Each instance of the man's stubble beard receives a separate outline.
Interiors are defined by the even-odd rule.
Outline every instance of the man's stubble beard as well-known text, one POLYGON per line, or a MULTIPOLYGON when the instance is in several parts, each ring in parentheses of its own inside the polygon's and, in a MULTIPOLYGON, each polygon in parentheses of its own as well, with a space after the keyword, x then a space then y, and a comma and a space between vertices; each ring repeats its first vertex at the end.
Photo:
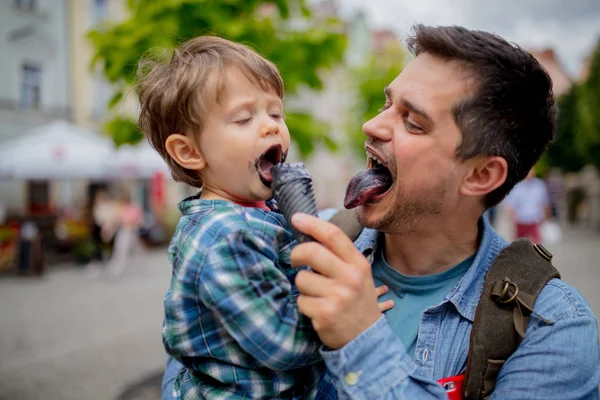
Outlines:
MULTIPOLYGON (((383 216, 373 221, 367 221, 364 217, 362 212, 359 212, 359 220, 363 226, 374 229, 387 234, 400 235, 422 230, 422 225, 427 218, 441 213, 443 205, 443 201, 447 192, 445 183, 441 182, 418 200, 412 199, 406 199, 403 195, 395 199, 393 207, 386 212, 383 216)), ((402 181, 396 182, 396 193, 402 193, 402 181)))

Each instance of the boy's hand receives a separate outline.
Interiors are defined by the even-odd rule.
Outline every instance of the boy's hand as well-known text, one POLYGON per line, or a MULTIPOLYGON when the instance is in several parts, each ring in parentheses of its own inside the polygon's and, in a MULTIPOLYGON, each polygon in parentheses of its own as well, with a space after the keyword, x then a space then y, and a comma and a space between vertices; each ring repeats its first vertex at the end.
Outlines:
MULTIPOLYGON (((388 300, 378 303, 380 311, 384 312, 394 307, 395 303, 394 304, 394 300, 388 300)), ((385 285, 381 285, 383 286, 376 287, 376 291, 377 297, 380 297, 385 294, 389 292, 389 287, 385 285)))

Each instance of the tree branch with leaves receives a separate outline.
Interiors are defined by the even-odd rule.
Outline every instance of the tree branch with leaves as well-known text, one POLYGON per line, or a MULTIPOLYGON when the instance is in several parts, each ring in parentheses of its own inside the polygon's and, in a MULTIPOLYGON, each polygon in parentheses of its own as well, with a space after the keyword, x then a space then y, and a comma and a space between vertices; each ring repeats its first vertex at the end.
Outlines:
MULTIPOLYGON (((101 66, 103 74, 113 86, 115 92, 106 107, 114 110, 122 101, 125 93, 135 87, 135 78, 138 62, 149 51, 160 49, 171 50, 186 40, 203 35, 215 35, 248 45, 277 65, 283 77, 287 96, 293 95, 302 85, 318 91, 324 86, 318 74, 320 70, 330 68, 341 62, 346 43, 342 22, 336 19, 312 17, 305 0, 128 0, 129 18, 121 22, 103 25, 87 34, 95 49, 92 66, 101 66)), ((328 124, 324 121, 317 121, 310 114, 286 109, 286 120, 292 136, 302 156, 310 154, 316 145, 324 145, 333 150, 337 148, 337 144, 328 137, 328 124)), ((142 138, 133 116, 116 114, 104 127, 113 137, 116 144, 135 143, 142 138)))

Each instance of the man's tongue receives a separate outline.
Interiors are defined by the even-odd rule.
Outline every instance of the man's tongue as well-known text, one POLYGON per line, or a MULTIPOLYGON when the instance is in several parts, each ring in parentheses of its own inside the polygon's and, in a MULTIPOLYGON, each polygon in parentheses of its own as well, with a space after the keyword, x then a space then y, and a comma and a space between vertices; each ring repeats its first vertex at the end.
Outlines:
POLYGON ((384 168, 371 168, 357 174, 353 177, 348 185, 344 201, 345 208, 350 209, 366 204, 370 199, 377 195, 384 193, 390 188, 392 181, 389 171, 384 168))

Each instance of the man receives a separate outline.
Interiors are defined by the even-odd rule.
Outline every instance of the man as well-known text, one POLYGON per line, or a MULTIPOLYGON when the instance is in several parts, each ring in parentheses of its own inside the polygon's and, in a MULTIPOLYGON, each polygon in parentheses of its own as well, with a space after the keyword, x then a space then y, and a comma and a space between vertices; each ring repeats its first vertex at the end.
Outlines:
MULTIPOLYGON (((499 252, 507 245, 482 216, 485 210, 499 203, 515 185, 527 175, 554 135, 556 117, 550 77, 530 54, 496 36, 458 27, 416 27, 414 36, 408 40, 409 49, 416 57, 385 90, 386 99, 383 111, 364 125, 369 168, 351 180, 345 202, 347 207, 358 207, 359 217, 365 229, 354 245, 336 226, 306 215, 296 214, 291 223, 318 241, 299 245, 291 252, 293 265, 309 265, 313 271, 301 271, 296 278, 299 310, 312 319, 313 325, 325 345, 322 354, 335 381, 339 397, 358 399, 447 399, 447 395, 436 380, 465 373, 470 333, 486 272, 499 252), (384 317, 378 308, 374 282, 387 285, 396 304, 384 317)), ((598 399, 600 363, 597 321, 581 294, 563 281, 553 278, 538 296, 523 342, 499 371, 495 389, 489 399, 598 399)))
POLYGON ((514 188, 506 199, 504 205, 515 228, 515 233, 517 238, 526 238, 537 243, 541 242, 540 233, 540 226, 545 219, 551 216, 549 196, 545 183, 540 179, 535 176, 535 170, 532 168, 527 177, 514 188))
MULTIPOLYGON (((407 44, 416 57, 386 89, 385 110, 364 125, 369 169, 351 180, 346 197, 347 206, 358 207, 361 222, 367 227, 353 245, 340 230, 328 223, 299 213, 292 219, 295 226, 318 241, 297 246, 291 254, 294 265, 310 265, 314 272, 301 271, 295 280, 301 293, 298 299, 299 310, 312 319, 313 325, 326 347, 321 352, 336 382, 339 398, 365 399, 448 399, 437 380, 465 372, 471 327, 487 270, 495 257, 508 244, 496 234, 482 214, 484 210, 500 202, 516 183, 522 180, 540 156, 555 131, 555 112, 550 78, 529 54, 490 34, 457 27, 417 27, 407 44), (396 306, 384 317, 378 309, 373 281, 387 283, 396 306)), ((533 314, 523 343, 501 370, 492 399, 598 399, 597 387, 600 377, 597 323, 587 304, 575 290, 561 280, 550 280, 535 304, 535 312, 555 323, 549 326, 533 314)), ((166 386, 178 367, 171 361, 165 378, 166 386)))

